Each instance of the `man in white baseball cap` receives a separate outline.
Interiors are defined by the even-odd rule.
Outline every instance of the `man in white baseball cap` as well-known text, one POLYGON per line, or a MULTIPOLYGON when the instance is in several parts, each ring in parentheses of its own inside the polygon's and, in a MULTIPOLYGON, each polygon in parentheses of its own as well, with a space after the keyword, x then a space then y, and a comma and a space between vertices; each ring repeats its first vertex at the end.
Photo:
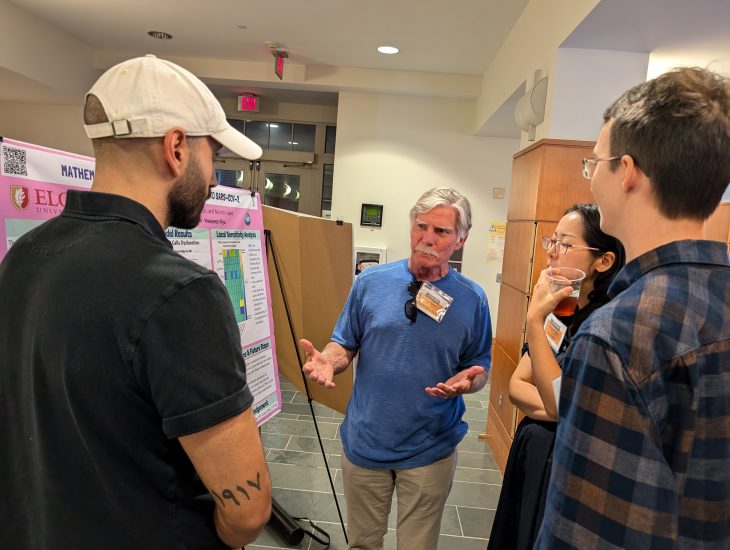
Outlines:
POLYGON ((120 138, 162 137, 172 128, 181 127, 189 137, 209 136, 223 146, 239 156, 252 160, 259 158, 263 152, 260 147, 230 125, 220 104, 203 82, 184 68, 150 54, 144 57, 129 60, 112 67, 101 76, 87 94, 96 96, 100 101, 108 120, 84 126, 88 137, 94 139, 113 136, 120 138))
POLYGON ((5 357, 0 373, 3 407, 9 421, 0 423, 0 432, 5 448, 0 463, 10 474, 0 479, 0 491, 8 504, 0 536, 0 548, 168 548, 207 549, 235 547, 254 541, 270 516, 271 484, 254 416, 237 326, 227 291, 217 275, 174 252, 163 230, 169 226, 191 228, 197 225, 206 199, 216 184, 212 158, 222 146, 243 157, 258 158, 262 150, 228 124, 220 104, 202 82, 184 68, 151 56, 127 60, 104 73, 86 95, 85 126, 96 155, 95 177, 91 192, 68 191, 64 213, 20 237, 0 266, 0 347, 5 357))

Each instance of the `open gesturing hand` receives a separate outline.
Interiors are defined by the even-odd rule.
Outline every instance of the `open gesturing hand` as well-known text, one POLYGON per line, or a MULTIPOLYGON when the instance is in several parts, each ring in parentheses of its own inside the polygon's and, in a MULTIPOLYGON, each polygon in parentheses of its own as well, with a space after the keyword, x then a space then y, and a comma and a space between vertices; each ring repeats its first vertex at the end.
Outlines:
POLYGON ((307 360, 301 369, 310 380, 327 388, 334 388, 335 384, 333 381, 334 373, 334 369, 332 365, 323 354, 316 350, 311 342, 305 339, 301 339, 299 343, 306 354, 307 360))
POLYGON ((485 373, 485 369, 480 366, 473 366, 461 371, 446 381, 438 384, 434 387, 429 387, 425 388, 426 393, 434 397, 445 398, 452 398, 465 393, 469 393, 472 389, 476 377, 485 373))

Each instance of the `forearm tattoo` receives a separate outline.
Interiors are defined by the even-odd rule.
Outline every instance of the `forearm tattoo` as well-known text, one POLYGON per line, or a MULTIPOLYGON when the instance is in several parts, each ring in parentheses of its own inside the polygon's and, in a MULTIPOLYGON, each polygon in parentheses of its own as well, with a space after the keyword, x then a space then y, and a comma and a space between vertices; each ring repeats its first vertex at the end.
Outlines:
POLYGON ((260 492, 261 490, 260 477, 260 472, 257 472, 256 481, 246 480, 246 484, 249 489, 245 488, 240 485, 236 485, 235 489, 227 488, 222 489, 221 495, 211 490, 211 494, 218 499, 224 509, 226 506, 226 501, 232 501, 236 506, 241 506, 242 496, 246 498, 246 500, 251 501, 249 490, 255 489, 260 492))

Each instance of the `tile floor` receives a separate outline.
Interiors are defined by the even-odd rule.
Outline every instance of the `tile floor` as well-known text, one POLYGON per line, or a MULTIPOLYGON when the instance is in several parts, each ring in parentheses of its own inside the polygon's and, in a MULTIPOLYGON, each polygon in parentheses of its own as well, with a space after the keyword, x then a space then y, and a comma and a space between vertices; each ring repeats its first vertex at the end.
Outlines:
MULTIPOLYGON (((306 395, 282 377, 281 381, 283 408, 278 415, 263 425, 261 431, 273 485, 273 496, 290 515, 308 517, 331 535, 331 550, 345 550, 346 546, 313 423, 306 395)), ((492 523, 501 485, 501 477, 488 446, 477 435, 485 431, 489 384, 482 391, 465 397, 467 408, 464 418, 469 424, 469 432, 458 448, 459 456, 455 480, 442 519, 439 550, 485 550, 492 523)), ((343 415, 315 401, 314 409, 343 518, 346 522, 340 458, 342 451, 339 428, 343 415)), ((323 547, 306 536, 299 546, 288 546, 275 531, 268 527, 253 544, 247 545, 247 550, 300 548, 310 550, 319 549, 323 547)), ((395 527, 395 512, 393 507, 389 521, 389 529, 385 539, 385 550, 396 550, 395 527)))

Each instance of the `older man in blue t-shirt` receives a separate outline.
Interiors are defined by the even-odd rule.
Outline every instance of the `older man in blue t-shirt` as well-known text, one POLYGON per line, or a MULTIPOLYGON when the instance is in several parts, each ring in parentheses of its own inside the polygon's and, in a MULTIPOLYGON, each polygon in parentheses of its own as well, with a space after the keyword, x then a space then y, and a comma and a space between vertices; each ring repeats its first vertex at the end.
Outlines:
POLYGON ((303 369, 310 379, 331 389, 334 375, 345 370, 359 352, 357 375, 341 431, 344 453, 342 464, 347 511, 349 547, 361 549, 382 548, 394 488, 397 496, 397 548, 436 549, 441 519, 456 469, 456 447, 468 430, 462 419, 465 407, 461 394, 479 391, 486 383, 491 353, 491 323, 486 295, 478 285, 449 267, 448 260, 465 243, 472 222, 468 200, 453 189, 441 188, 425 192, 411 210, 410 258, 368 269, 357 277, 329 343, 320 354, 307 339, 300 342, 308 359, 303 369))

